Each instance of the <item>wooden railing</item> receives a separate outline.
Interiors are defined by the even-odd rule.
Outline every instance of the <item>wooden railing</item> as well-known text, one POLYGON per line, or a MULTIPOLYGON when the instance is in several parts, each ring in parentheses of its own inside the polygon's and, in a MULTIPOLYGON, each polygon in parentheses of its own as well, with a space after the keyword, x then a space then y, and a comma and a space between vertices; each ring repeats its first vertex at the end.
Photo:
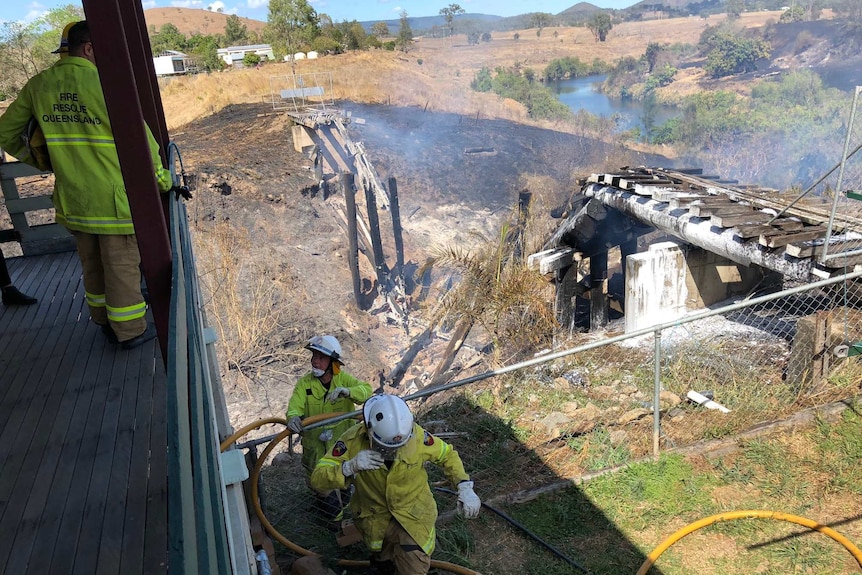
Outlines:
POLYGON ((21 198, 15 179, 26 177, 36 177, 50 174, 20 162, 3 162, 3 153, 0 149, 0 188, 5 199, 5 204, 10 216, 13 228, 0 230, 0 243, 19 241, 24 256, 70 251, 75 249, 74 239, 64 227, 55 223, 30 225, 27 216, 28 212, 34 212, 53 208, 50 194, 21 198))

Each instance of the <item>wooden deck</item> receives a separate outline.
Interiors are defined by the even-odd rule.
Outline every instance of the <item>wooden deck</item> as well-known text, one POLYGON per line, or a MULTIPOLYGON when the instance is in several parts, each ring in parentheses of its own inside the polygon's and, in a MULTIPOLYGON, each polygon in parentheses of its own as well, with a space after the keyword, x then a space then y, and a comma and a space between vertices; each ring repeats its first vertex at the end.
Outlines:
POLYGON ((156 340, 128 352, 108 342, 100 329, 89 321, 76 252, 7 259, 14 284, 24 292, 39 299, 37 306, 0 308, 0 573, 23 574, 165 573, 167 567, 166 375, 156 340))

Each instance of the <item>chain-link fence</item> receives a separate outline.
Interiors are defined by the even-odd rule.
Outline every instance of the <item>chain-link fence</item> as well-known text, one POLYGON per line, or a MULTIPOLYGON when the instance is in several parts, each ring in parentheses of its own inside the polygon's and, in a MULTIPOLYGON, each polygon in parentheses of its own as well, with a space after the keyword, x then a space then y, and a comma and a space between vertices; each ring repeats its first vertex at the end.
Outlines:
MULTIPOLYGON (((485 372, 407 397, 420 425, 457 448, 483 502, 527 500, 555 485, 573 481, 664 451, 710 440, 728 439, 757 425, 779 420, 799 411, 857 395, 862 381, 862 310, 860 306, 860 271, 843 277, 792 287, 777 293, 694 314, 673 322, 621 335, 586 333, 574 335, 565 348, 511 366, 485 372)), ((295 544, 329 557, 363 559, 366 551, 361 543, 339 547, 327 505, 309 489, 295 446, 264 467, 264 506, 268 519, 281 534, 295 544)), ((456 497, 438 490, 438 509, 445 519, 455 510, 456 497)), ((450 488, 440 470, 428 467, 432 486, 450 488)))

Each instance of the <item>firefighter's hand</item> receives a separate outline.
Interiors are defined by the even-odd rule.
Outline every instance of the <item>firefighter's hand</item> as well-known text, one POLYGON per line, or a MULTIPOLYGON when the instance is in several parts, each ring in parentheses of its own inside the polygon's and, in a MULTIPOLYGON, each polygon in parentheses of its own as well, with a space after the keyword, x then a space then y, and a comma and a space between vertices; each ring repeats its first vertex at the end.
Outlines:
POLYGON ((293 416, 288 420, 287 427, 296 434, 302 433, 303 429, 302 422, 302 418, 299 416, 293 416))
POLYGON ((458 511, 463 514, 465 518, 472 519, 478 516, 481 506, 481 501, 473 489, 473 481, 463 481, 458 484, 458 511))
POLYGON ((350 392, 348 388, 342 387, 336 387, 329 392, 325 399, 331 403, 335 403, 339 399, 343 397, 345 398, 350 397, 350 392))
POLYGON ((362 450, 354 458, 344 462, 342 465, 342 472, 345 477, 350 477, 361 471, 369 471, 378 469, 384 466, 384 460, 382 455, 373 450, 362 450))
POLYGON ((174 192, 176 200, 179 200, 181 197, 189 201, 193 197, 189 187, 184 185, 179 186, 175 186, 177 185, 171 187, 170 191, 174 192))

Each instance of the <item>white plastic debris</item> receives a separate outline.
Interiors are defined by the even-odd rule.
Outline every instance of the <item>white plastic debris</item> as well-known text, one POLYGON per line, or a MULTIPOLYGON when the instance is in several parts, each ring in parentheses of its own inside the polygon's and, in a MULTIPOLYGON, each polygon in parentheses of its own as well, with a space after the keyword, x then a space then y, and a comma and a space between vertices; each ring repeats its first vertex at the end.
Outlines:
POLYGON ((717 409, 723 413, 730 413, 729 409, 698 392, 691 390, 687 392, 686 397, 690 400, 709 409, 717 409))

